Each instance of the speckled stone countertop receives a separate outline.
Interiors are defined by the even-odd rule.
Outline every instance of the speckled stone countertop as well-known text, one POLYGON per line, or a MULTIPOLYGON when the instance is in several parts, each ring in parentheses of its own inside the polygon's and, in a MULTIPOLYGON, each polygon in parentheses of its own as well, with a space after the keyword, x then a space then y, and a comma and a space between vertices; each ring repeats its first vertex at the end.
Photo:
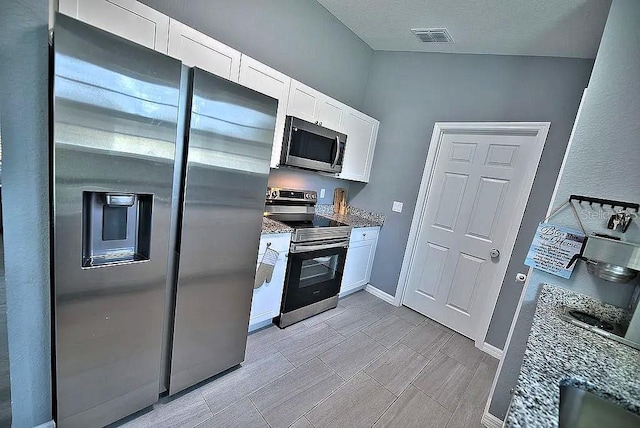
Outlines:
POLYGON ((640 351, 564 321, 558 315, 567 307, 574 309, 592 310, 609 321, 623 318, 627 315, 622 309, 603 304, 596 299, 545 283, 538 301, 517 385, 506 423, 507 427, 557 427, 559 410, 559 386, 568 384, 579 386, 640 415, 640 351))
POLYGON ((370 212, 354 207, 348 207, 347 214, 342 215, 334 212, 333 205, 316 205, 316 214, 347 224, 355 228, 366 227, 371 227, 382 226, 386 218, 384 215, 370 212))
POLYGON ((261 233, 264 234, 287 233, 293 232, 293 228, 286 225, 277 221, 264 217, 263 216, 262 229, 261 233))

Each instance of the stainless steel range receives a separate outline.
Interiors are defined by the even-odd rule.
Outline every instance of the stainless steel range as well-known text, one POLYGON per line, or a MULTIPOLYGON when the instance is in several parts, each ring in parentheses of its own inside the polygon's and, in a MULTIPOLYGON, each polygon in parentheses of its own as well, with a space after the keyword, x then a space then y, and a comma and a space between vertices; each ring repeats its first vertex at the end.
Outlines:
POLYGON ((282 222, 294 228, 290 249, 280 315, 275 321, 280 328, 284 328, 292 324, 337 306, 338 298, 351 230, 351 226, 315 214, 315 206, 317 202, 317 193, 313 191, 273 188, 268 188, 265 207, 265 215, 271 218, 282 222))

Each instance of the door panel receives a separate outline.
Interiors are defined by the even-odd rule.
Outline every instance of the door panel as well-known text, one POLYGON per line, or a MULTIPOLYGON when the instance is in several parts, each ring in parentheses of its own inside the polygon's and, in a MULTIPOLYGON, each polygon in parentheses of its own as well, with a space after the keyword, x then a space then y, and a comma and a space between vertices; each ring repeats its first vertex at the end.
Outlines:
POLYGON ((451 144, 450 158, 448 158, 452 161, 457 161, 467 163, 473 162, 474 157, 477 144, 471 143, 457 143, 455 142, 451 144))
POLYGON ((292 80, 291 85, 287 108, 287 114, 293 116, 300 118, 309 122, 315 123, 317 120, 319 109, 319 93, 311 88, 299 82, 292 80))
POLYGON ((291 78, 245 55, 242 54, 239 78, 239 83, 245 86, 269 96, 278 100, 278 107, 276 119, 276 125, 270 166, 274 168, 279 165, 286 117, 287 103, 291 82, 291 78))
POLYGON ((169 55, 179 59, 186 65, 200 68, 216 75, 232 81, 237 82, 239 74, 241 53, 175 20, 171 19, 169 31, 169 42, 168 51, 169 55))
POLYGON ((518 151, 518 146, 510 145, 501 145, 493 144, 489 146, 486 158, 485 165, 501 166, 508 167, 512 167, 516 160, 518 151))
POLYGON ((429 192, 422 212, 413 259, 408 274, 408 286, 402 303, 469 337, 475 338, 487 301, 488 290, 492 287, 496 273, 506 268, 510 253, 494 259, 489 255, 492 248, 503 250, 508 238, 508 229, 512 219, 522 215, 524 203, 520 201, 523 191, 528 195, 536 170, 529 167, 530 159, 538 159, 541 152, 535 132, 530 133, 499 131, 494 133, 483 131, 478 132, 468 131, 457 133, 452 132, 442 134, 433 167, 429 192))
POLYGON ((319 107, 318 120, 320 125, 333 130, 336 131, 342 132, 342 127, 343 107, 337 104, 330 101, 326 101, 321 102, 319 107))
POLYGON ((184 200, 175 310, 175 321, 169 390, 172 395, 243 361, 255 274, 256 252, 259 242, 277 107, 276 101, 269 97, 196 68, 193 72, 193 94, 185 177, 184 200))
POLYGON ((60 12, 122 37, 163 53, 167 53, 167 38, 170 18, 145 5, 134 0, 60 0, 59 7, 60 12))
POLYGON ((463 174, 445 173, 444 182, 441 191, 439 205, 435 216, 435 220, 432 226, 453 232, 460 210, 466 186, 468 180, 468 176, 463 174))
POLYGON ((441 281, 449 250, 448 248, 432 243, 428 242, 426 254, 419 283, 418 291, 430 298, 435 300, 438 292, 438 288, 441 281))
POLYGON ((472 297, 479 278, 480 271, 485 260, 465 253, 460 253, 455 268, 452 282, 446 301, 446 305, 459 311, 466 315, 469 315, 472 297))
MULTIPOLYGON (((56 41, 54 47, 53 141, 54 167, 53 185, 54 225, 52 243, 55 254, 53 266, 55 297, 55 352, 57 423, 60 427, 104 426, 154 403, 158 399, 169 242, 170 237, 172 189, 178 125, 181 65, 178 61, 60 14, 56 21, 56 41), (84 250, 89 242, 104 245, 108 240, 89 241, 86 226, 89 211, 84 196, 85 192, 106 192, 152 195, 151 226, 149 257, 145 262, 112 263, 96 267, 82 266, 84 250)), ((99 225, 106 217, 103 212, 97 211, 99 225)), ((135 216, 128 221, 135 224, 135 216)))
POLYGON ((339 177, 345 179, 367 182, 369 178, 377 136, 379 122, 378 121, 355 110, 349 108, 343 115, 341 125, 342 130, 347 136, 347 141, 344 158, 343 167, 339 177))
POLYGON ((505 180, 482 177, 470 215, 469 226, 468 225, 466 236, 479 238, 491 242, 491 238, 501 211, 508 188, 509 182, 505 180))

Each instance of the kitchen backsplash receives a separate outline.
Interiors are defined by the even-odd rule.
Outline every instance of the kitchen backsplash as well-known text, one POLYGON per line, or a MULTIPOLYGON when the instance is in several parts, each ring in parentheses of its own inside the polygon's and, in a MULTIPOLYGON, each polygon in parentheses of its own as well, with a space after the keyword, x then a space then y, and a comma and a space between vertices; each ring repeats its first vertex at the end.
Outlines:
POLYGON ((278 169, 271 169, 268 182, 269 187, 276 187, 297 189, 306 190, 314 190, 318 192, 318 204, 333 204, 333 199, 334 189, 340 187, 348 189, 350 182, 346 180, 342 180, 332 177, 322 175, 318 173, 294 168, 283 167, 278 169), (324 188, 325 194, 324 198, 320 198, 320 190, 324 188))

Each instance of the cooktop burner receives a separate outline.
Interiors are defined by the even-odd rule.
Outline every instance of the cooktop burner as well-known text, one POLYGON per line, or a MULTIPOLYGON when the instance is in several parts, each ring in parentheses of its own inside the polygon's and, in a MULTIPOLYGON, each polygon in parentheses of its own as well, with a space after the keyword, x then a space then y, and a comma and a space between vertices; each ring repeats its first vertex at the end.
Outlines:
POLYGON ((614 330, 614 326, 610 323, 592 315, 581 311, 575 310, 571 310, 567 312, 570 316, 584 323, 595 327, 605 331, 611 332, 614 330))
POLYGON ((315 228, 334 227, 339 227, 348 226, 348 225, 328 218, 316 215, 313 220, 307 221, 280 221, 295 229, 315 228))

